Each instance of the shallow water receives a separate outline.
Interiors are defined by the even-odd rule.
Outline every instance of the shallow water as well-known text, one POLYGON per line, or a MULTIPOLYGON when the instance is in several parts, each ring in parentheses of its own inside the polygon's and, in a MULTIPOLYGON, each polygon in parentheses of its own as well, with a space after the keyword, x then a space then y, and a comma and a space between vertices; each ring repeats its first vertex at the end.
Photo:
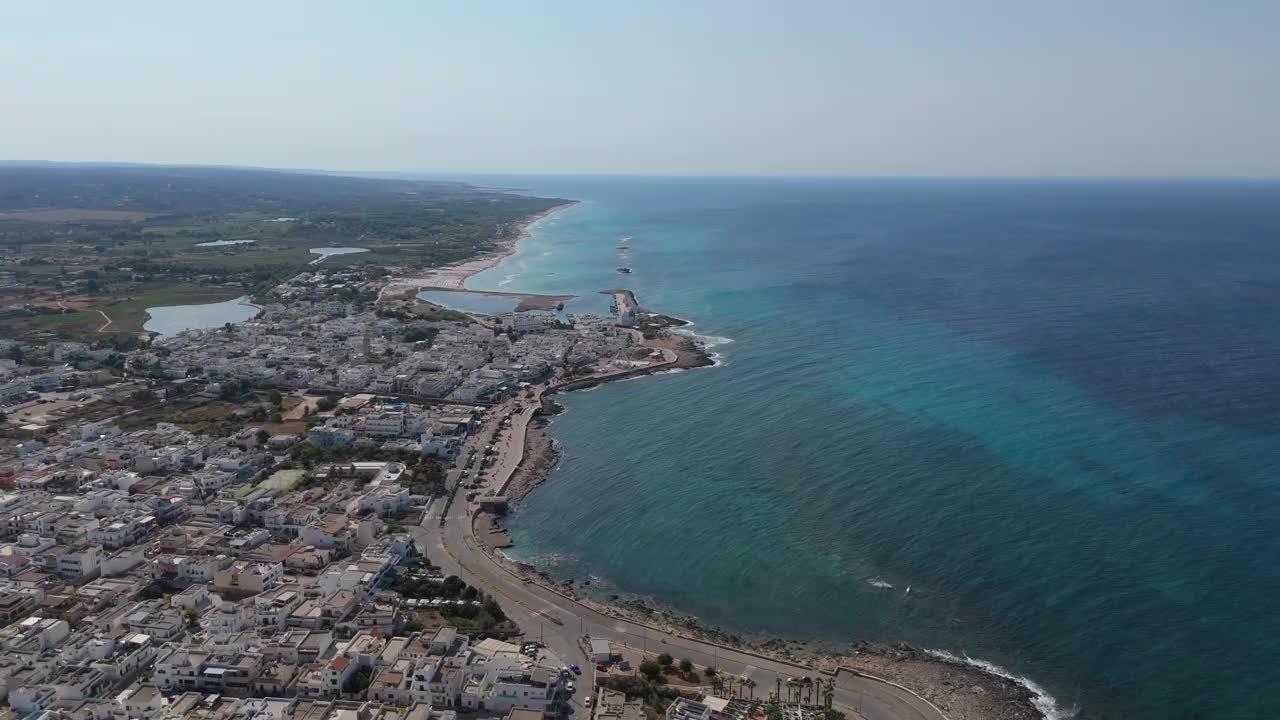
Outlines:
POLYGON ((310 248, 308 252, 321 256, 308 264, 313 265, 320 263, 329 257, 334 256, 359 253, 369 252, 368 248, 350 247, 317 247, 315 248, 310 248))
POLYGON ((246 304, 247 296, 219 303, 199 304, 172 306, 162 306, 147 308, 147 312, 150 316, 143 326, 144 330, 165 335, 172 335, 189 329, 204 329, 221 327, 228 323, 238 323, 255 317, 259 308, 246 304))
POLYGON ((257 243, 256 239, 223 239, 225 240, 209 241, 196 243, 196 247, 209 247, 228 246, 257 243))

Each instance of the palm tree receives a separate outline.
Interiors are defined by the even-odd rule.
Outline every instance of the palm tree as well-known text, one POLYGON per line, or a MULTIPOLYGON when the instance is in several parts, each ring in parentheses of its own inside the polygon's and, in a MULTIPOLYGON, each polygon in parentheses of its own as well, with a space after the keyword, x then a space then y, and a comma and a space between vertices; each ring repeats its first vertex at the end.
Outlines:
POLYGON ((757 684, 754 680, 748 678, 743 680, 742 685, 746 687, 749 691, 749 701, 754 703, 754 690, 757 684))
POLYGON ((834 688, 834 679, 828 679, 825 683, 825 687, 823 690, 823 695, 824 705, 827 711, 831 710, 833 702, 834 688))

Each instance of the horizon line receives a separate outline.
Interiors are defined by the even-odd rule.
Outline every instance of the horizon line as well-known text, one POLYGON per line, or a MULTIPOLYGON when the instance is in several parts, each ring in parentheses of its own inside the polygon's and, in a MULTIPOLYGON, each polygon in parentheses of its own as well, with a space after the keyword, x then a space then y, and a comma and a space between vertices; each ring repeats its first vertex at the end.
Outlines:
POLYGON ((640 172, 545 171, 429 170, 374 170, 336 169, 234 164, 91 160, 0 159, 0 167, 82 166, 93 167, 170 168, 197 168, 221 170, 250 170, 270 172, 350 176, 412 176, 442 178, 459 177, 539 177, 639 179, 795 180, 933 180, 1008 181, 1179 182, 1280 182, 1280 175, 1087 175, 1059 174, 1030 175, 1018 174, 902 174, 786 173, 777 174, 761 173, 674 172, 667 174, 640 172))

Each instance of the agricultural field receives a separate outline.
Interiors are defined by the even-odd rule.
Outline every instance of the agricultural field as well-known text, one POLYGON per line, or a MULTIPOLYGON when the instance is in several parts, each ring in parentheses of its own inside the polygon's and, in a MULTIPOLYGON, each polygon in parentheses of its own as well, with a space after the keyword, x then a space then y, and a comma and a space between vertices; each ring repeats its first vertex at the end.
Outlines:
POLYGON ((472 257, 517 232, 520 220, 562 202, 479 189, 464 184, 219 168, 69 165, 0 167, 0 331, 9 337, 87 339, 142 333, 146 307, 217 302, 244 295, 261 296, 282 280, 304 270, 319 257, 310 250, 322 247, 359 247, 367 252, 325 258, 324 267, 365 268, 374 275, 439 266, 472 257))

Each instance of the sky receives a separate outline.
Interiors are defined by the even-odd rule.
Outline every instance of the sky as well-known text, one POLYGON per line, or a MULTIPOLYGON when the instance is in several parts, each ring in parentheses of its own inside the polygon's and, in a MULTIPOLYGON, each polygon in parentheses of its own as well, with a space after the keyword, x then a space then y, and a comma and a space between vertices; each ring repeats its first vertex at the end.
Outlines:
POLYGON ((830 1, 622 0, 295 2, 288 0, 173 2, 44 0, 0 4, 0 159, 217 164, 346 170, 452 173, 584 173, 670 175, 1280 177, 1280 2, 1261 0, 830 1))

